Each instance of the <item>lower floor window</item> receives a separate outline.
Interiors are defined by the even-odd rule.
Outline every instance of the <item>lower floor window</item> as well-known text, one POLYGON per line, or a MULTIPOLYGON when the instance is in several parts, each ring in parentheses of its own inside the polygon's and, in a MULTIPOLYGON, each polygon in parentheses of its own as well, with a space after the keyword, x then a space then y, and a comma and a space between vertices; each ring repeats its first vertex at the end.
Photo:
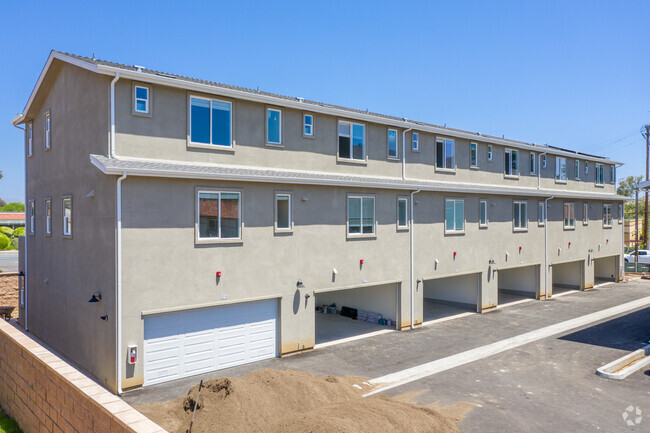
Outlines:
POLYGON ((612 224, 612 208, 611 204, 604 204, 603 207, 603 225, 609 228, 612 224))
POLYGON ((485 227, 483 226, 487 226, 488 222, 487 213, 487 200, 481 200, 480 203, 480 216, 479 225, 485 227))
POLYGON ((522 230, 527 228, 527 202, 514 202, 513 209, 513 220, 514 228, 522 230))
POLYGON ((398 198, 398 228, 404 228, 408 227, 408 198, 398 198))
POLYGON ((575 220, 574 203, 564 203, 564 227, 567 228, 574 228, 575 226, 575 220))
POLYGON ((445 203, 445 230, 448 232, 460 232, 464 230, 464 200, 460 199, 448 199, 445 203))
POLYGON ((214 192, 200 191, 198 194, 198 213, 199 239, 233 239, 240 238, 241 217, 240 204, 240 192, 214 192))
POLYGON ((375 197, 348 196, 348 234, 352 235, 373 234, 375 233, 375 197))

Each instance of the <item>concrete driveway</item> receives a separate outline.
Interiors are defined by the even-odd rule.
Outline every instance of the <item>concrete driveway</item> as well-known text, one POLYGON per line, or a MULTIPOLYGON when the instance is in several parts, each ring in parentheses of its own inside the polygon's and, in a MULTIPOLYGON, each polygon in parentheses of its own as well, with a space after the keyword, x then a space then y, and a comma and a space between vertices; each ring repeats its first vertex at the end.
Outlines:
POLYGON ((571 292, 548 301, 534 301, 517 304, 485 314, 472 314, 406 332, 393 332, 281 359, 275 359, 145 388, 125 394, 124 399, 132 405, 181 397, 200 379, 223 376, 240 376, 260 368, 296 369, 318 374, 352 375, 373 378, 399 377, 402 372, 422 369, 425 373, 416 379, 401 383, 381 393, 392 396, 405 396, 423 405, 453 406, 459 404, 473 408, 459 424, 463 432, 628 431, 621 414, 630 406, 639 407, 646 415, 635 431, 650 431, 650 369, 643 369, 621 381, 606 380, 595 375, 596 368, 639 348, 650 339, 650 282, 637 281, 603 285, 586 292, 571 292), (493 354, 488 351, 477 360, 429 374, 425 370, 433 364, 468 356, 527 335, 537 335, 537 339, 493 354), (569 330, 544 337, 543 331, 550 328, 561 330, 572 324, 569 330), (581 326, 573 326, 585 318, 590 322, 581 326), (625 312, 616 315, 617 308, 625 307, 625 312), (608 315, 598 320, 604 310, 608 315))
POLYGON ((18 272, 18 251, 14 250, 15 251, 0 251, 0 269, 3 272, 18 272))

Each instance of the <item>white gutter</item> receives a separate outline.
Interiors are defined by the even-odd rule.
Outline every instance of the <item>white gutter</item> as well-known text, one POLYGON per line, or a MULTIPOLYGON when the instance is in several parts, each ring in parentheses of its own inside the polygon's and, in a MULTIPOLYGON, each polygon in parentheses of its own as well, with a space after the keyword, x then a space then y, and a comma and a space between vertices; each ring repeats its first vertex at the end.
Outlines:
POLYGON ((122 257, 122 236, 121 232, 122 222, 122 192, 121 183, 129 174, 125 171, 120 178, 117 179, 117 218, 116 237, 117 241, 116 262, 117 285, 116 294, 116 310, 117 358, 117 387, 118 395, 122 395, 122 306, 122 257))
POLYGON ((415 281, 414 280, 414 212, 414 195, 420 192, 419 187, 417 191, 412 191, 410 195, 410 262, 410 279, 411 291, 410 302, 411 312, 410 316, 411 320, 411 329, 415 329, 414 314, 415 281))
MULTIPOLYGON (((29 331, 28 322, 28 283, 27 285, 28 278, 27 274, 28 266, 27 242, 29 238, 27 231, 25 231, 24 248, 25 246, 24 277, 24 285, 23 289, 24 291, 25 327, 25 331, 29 331)), ((17 116, 11 121, 12 125, 23 132, 23 142, 25 142, 25 128, 18 127, 18 122, 25 118, 22 114, 17 116)), ((27 157, 25 157, 25 203, 29 204, 27 189, 27 157)), ((28 222, 27 213, 29 210, 28 205, 25 208, 25 222, 28 222)), ((25 227, 27 227, 26 223, 25 227)))
POLYGON ((546 155, 548 152, 548 150, 544 152, 539 154, 538 157, 538 164, 537 168, 538 174, 538 191, 541 187, 541 168, 542 170, 541 160, 542 156, 546 155))
POLYGON ((406 178, 406 144, 405 146, 406 140, 406 133, 412 130, 411 126, 409 128, 404 130, 403 132, 402 147, 402 179, 405 180, 406 178))
POLYGON ((545 199, 544 216, 545 223, 544 225, 545 247, 545 289, 545 300, 548 300, 548 241, 548 201, 555 197, 549 197, 545 199))

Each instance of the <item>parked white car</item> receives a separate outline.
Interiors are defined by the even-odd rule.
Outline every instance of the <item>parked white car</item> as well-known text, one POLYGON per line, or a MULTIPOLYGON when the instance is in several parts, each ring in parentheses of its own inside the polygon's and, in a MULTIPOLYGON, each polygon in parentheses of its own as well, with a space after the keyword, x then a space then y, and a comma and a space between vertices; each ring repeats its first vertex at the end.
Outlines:
MULTIPOLYGON (((650 250, 638 250, 638 263, 641 263, 650 264, 650 250)), ((624 255, 624 258, 625 262, 635 263, 635 253, 633 250, 631 253, 627 254, 624 255)))

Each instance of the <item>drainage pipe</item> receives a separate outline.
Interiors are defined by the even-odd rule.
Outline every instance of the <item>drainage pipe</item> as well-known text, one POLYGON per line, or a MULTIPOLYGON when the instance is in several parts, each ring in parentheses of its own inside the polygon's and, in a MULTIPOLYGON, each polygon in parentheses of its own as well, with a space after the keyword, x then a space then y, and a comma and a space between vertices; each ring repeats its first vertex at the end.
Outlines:
POLYGON ((544 223, 545 249, 545 300, 548 300, 548 214, 548 201, 554 198, 553 195, 552 197, 546 198, 544 204, 544 223))
POLYGON ((410 299, 411 315, 411 329, 415 329, 414 314, 414 301, 415 291, 414 268, 414 201, 414 195, 420 192, 421 190, 419 187, 417 191, 412 191, 410 195, 410 225, 409 229, 410 233, 410 276, 411 294, 410 299))
MULTIPOLYGON (((24 241, 24 255, 25 253, 24 262, 24 273, 25 273, 23 281, 24 285, 23 289, 24 291, 24 297, 25 321, 24 325, 25 327, 25 331, 29 331, 28 324, 28 292, 27 288, 28 274, 27 270, 28 266, 27 244, 28 244, 29 235, 26 230, 24 241)), ((29 204, 27 189, 27 157, 25 157, 25 203, 29 204)), ((29 207, 27 205, 25 208, 25 217, 26 227, 29 220, 27 212, 29 211, 29 207)), ((12 123, 15 127, 25 133, 25 128, 22 128, 16 124, 12 123)), ((23 134, 23 141, 25 138, 23 134)))
POLYGON ((406 146, 405 147, 406 139, 406 133, 412 130, 412 126, 408 128, 403 131, 402 144, 402 180, 406 180, 406 150, 405 152, 406 146))
POLYGON ((117 219, 116 232, 116 284, 116 339, 117 369, 117 391, 120 396, 122 392, 122 305, 121 301, 122 295, 122 234, 121 230, 122 226, 122 182, 129 174, 125 171, 117 180, 117 188, 116 192, 117 210, 116 221, 117 219))

